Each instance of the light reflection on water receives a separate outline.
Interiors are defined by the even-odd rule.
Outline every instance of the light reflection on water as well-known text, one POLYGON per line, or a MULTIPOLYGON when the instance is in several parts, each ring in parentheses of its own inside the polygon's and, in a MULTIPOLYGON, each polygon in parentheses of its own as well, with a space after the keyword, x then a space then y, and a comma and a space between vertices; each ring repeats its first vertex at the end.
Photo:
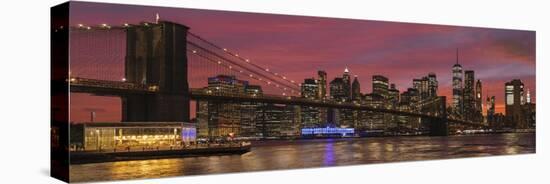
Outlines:
POLYGON ((301 168, 328 166, 337 166, 359 164, 437 159, 529 153, 535 153, 535 134, 497 134, 495 135, 479 135, 440 137, 390 137, 347 139, 293 140, 295 141, 273 141, 256 143, 251 152, 240 155, 232 155, 182 158, 113 162, 76 165, 70 165, 71 182, 146 178, 235 172, 301 168))

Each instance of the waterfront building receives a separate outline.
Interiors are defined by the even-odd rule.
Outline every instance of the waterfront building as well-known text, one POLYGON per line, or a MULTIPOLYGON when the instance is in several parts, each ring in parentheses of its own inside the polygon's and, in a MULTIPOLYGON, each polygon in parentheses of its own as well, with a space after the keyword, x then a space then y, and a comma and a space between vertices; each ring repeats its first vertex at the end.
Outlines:
POLYGON ((85 122, 87 123, 71 124, 71 145, 86 151, 114 151, 118 150, 120 151, 136 149, 141 150, 144 148, 150 148, 169 149, 175 147, 192 144, 196 141, 196 129, 193 124, 180 122, 85 122))
POLYGON ((534 102, 532 100, 531 102, 531 97, 529 89, 527 89, 526 96, 526 102, 523 106, 524 116, 526 119, 527 128, 536 128, 536 106, 534 102))
POLYGON ((300 135, 300 119, 299 121, 300 107, 291 105, 271 104, 267 104, 258 108, 258 121, 257 126, 261 136, 265 138, 270 138, 291 137, 300 135))
MULTIPOLYGON (((358 129, 361 130, 382 130, 386 129, 386 122, 388 122, 384 120, 390 119, 383 113, 374 112, 368 111, 360 111, 359 113, 359 117, 360 121, 358 123, 358 129)), ((385 101, 386 99, 382 96, 378 94, 370 93, 372 94, 367 94, 363 95, 363 98, 361 102, 362 105, 368 106, 376 108, 381 108, 385 105, 385 101)))
POLYGON ((505 83, 505 105, 506 117, 509 122, 508 126, 512 128, 527 128, 527 124, 525 120, 524 113, 522 113, 522 107, 524 103, 523 92, 524 94, 524 86, 523 82, 519 79, 515 79, 505 83))
MULTIPOLYGON (((240 112, 241 117, 240 128, 239 132, 241 137, 256 137, 260 134, 257 130, 257 117, 256 113, 258 108, 263 104, 255 102, 241 102, 240 105, 241 105, 240 112)), ((260 85, 247 85, 245 88, 245 94, 254 97, 259 97, 263 96, 263 91, 260 85)))
MULTIPOLYGON (((236 135, 241 136, 240 132, 242 124, 241 123, 241 116, 243 105, 239 103, 219 102, 197 101, 197 122, 199 129, 199 135, 203 136, 207 135, 209 137, 222 137, 230 135, 236 135)), ((208 87, 204 88, 205 93, 213 94, 238 95, 246 95, 245 89, 248 85, 248 81, 238 80, 235 76, 225 75, 219 75, 217 76, 208 78, 208 87)))

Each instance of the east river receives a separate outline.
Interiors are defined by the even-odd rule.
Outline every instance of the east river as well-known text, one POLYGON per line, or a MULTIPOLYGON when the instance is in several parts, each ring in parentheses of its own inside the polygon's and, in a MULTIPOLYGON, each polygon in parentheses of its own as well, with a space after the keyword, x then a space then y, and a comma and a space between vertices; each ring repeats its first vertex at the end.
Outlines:
POLYGON ((336 166, 404 161, 457 158, 482 156, 535 153, 536 148, 535 133, 511 133, 504 134, 466 135, 459 136, 437 137, 418 136, 414 137, 385 137, 338 139, 283 140, 258 142, 253 144, 252 151, 241 155, 228 155, 163 159, 132 161, 125 161, 75 165, 70 165, 70 174, 71 182, 150 178, 205 174, 268 170, 305 168, 327 166, 336 166))

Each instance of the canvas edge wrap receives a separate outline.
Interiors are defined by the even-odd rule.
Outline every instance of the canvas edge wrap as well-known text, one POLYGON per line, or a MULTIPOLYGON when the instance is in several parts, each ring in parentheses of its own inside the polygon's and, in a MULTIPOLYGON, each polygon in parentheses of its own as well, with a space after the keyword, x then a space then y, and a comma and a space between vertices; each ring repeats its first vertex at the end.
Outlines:
POLYGON ((50 75, 51 79, 50 117, 50 141, 51 145, 50 152, 50 175, 55 178, 69 183, 69 95, 68 75, 69 67, 69 19, 70 1, 50 8, 50 56, 51 68, 50 75))

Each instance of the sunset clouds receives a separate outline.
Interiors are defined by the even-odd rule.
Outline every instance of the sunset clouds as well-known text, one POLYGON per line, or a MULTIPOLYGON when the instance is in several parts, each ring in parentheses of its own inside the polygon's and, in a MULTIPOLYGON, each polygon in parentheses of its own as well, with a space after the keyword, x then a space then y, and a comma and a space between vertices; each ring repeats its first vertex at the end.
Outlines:
MULTIPOLYGON (((483 82, 483 95, 496 96, 497 112, 503 112, 504 83, 516 78, 521 79, 530 90, 533 102, 536 98, 535 83, 535 32, 512 30, 418 24, 357 20, 262 14, 168 8, 96 4, 80 2, 72 2, 71 24, 75 25, 81 23, 92 25, 107 23, 111 24, 136 23, 143 21, 153 21, 155 13, 160 13, 160 19, 179 23, 189 26, 192 32, 224 47, 229 48, 263 66, 267 66, 273 71, 286 74, 290 78, 300 81, 308 77, 314 77, 318 68, 327 71, 329 80, 341 74, 346 66, 350 68, 351 75, 358 75, 362 93, 372 92, 371 76, 379 74, 384 75, 402 91, 412 86, 412 79, 421 77, 431 72, 436 73, 439 84, 439 95, 446 95, 450 99, 451 89, 451 67, 456 61, 455 50, 459 48, 459 61, 465 70, 474 70, 476 77, 483 82)), ((90 102, 91 97, 83 94, 70 97, 80 103, 98 103, 107 104, 101 108, 110 111, 120 111, 120 107, 116 105, 116 100, 109 100, 90 102)), ((75 114, 71 113, 75 119, 88 120, 86 110, 95 106, 85 107, 71 103, 75 114)))

